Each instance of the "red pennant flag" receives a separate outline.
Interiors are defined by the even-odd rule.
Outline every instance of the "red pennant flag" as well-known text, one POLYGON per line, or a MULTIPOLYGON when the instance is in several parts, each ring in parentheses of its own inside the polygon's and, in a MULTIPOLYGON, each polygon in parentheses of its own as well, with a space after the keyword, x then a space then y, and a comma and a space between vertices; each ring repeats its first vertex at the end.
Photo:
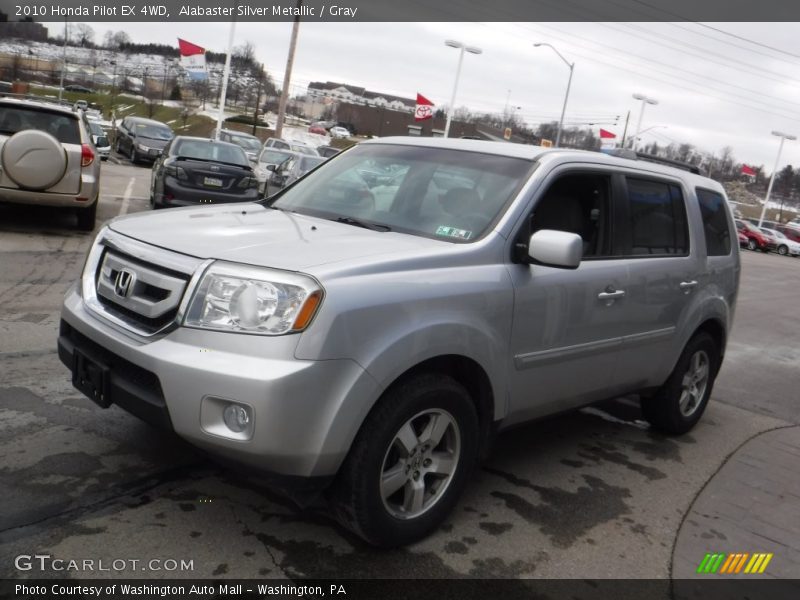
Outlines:
POLYGON ((750 167, 746 165, 742 165, 741 170, 741 174, 744 175, 756 177, 756 171, 750 167))
POLYGON ((613 133, 604 129, 600 128, 599 134, 601 139, 612 139, 616 138, 616 134, 613 133))
POLYGON ((433 112, 434 104, 429 100, 417 92, 415 112, 415 120, 418 121, 429 119, 433 117, 433 112))
POLYGON ((183 56, 189 56, 200 55, 205 53, 205 49, 192 43, 179 38, 178 39, 180 55, 183 56))

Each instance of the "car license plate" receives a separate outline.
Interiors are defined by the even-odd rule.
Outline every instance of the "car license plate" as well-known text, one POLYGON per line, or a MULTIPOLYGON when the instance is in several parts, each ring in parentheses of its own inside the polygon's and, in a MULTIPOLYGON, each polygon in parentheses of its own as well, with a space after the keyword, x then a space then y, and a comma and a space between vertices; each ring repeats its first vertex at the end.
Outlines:
POLYGON ((109 387, 109 367, 93 360, 76 348, 73 355, 72 383, 79 390, 100 406, 107 409, 112 403, 109 387))
POLYGON ((204 179, 204 183, 206 186, 215 187, 222 187, 223 183, 222 179, 210 177, 205 177, 204 179))

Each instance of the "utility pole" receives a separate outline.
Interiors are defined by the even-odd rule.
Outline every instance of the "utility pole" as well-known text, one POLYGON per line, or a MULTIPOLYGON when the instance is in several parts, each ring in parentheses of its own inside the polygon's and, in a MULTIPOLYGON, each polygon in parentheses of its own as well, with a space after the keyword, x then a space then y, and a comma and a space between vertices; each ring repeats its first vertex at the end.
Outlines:
POLYGON ((58 99, 60 104, 62 100, 62 96, 64 89, 64 81, 66 66, 66 52, 68 36, 67 20, 65 17, 63 52, 62 65, 60 81, 60 86, 58 99))
POLYGON ((255 107, 253 120, 253 124, 252 135, 256 136, 256 131, 258 116, 262 83, 264 78, 264 73, 263 62, 260 66, 260 68, 257 91, 255 103, 255 107))
POLYGON ((625 148, 627 131, 630 117, 630 110, 628 110, 625 123, 621 144, 620 148, 625 148))
POLYGON ((302 4, 302 0, 298 0, 297 5, 297 15, 294 21, 291 35, 289 52, 286 65, 281 96, 279 102, 279 107, 275 132, 275 137, 280 138, 282 134, 283 127, 289 95, 290 81, 299 30, 300 16, 302 4))

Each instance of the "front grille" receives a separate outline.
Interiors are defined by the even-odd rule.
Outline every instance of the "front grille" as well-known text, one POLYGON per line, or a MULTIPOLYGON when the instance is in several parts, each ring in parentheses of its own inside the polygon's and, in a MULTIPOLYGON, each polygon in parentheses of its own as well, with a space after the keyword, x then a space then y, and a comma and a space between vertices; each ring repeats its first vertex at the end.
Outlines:
POLYGON ((95 287, 97 299, 105 311, 145 334, 152 334, 168 326, 175 318, 190 278, 187 274, 177 272, 159 265, 147 263, 114 249, 105 248, 95 276, 95 287))

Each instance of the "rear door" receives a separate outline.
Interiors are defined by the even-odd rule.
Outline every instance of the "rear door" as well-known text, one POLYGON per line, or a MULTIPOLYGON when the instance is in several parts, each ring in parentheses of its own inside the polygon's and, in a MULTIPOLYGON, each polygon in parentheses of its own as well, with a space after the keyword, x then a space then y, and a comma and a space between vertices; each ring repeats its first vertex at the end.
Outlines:
POLYGON ((705 252, 689 224, 688 202, 693 196, 693 190, 686 188, 679 179, 636 173, 622 177, 618 230, 622 233, 623 254, 627 257, 629 276, 626 319, 620 323, 619 333, 624 338, 616 377, 618 385, 626 391, 660 385, 668 375, 679 352, 681 325, 687 321, 692 300, 702 287, 704 268, 705 252))

